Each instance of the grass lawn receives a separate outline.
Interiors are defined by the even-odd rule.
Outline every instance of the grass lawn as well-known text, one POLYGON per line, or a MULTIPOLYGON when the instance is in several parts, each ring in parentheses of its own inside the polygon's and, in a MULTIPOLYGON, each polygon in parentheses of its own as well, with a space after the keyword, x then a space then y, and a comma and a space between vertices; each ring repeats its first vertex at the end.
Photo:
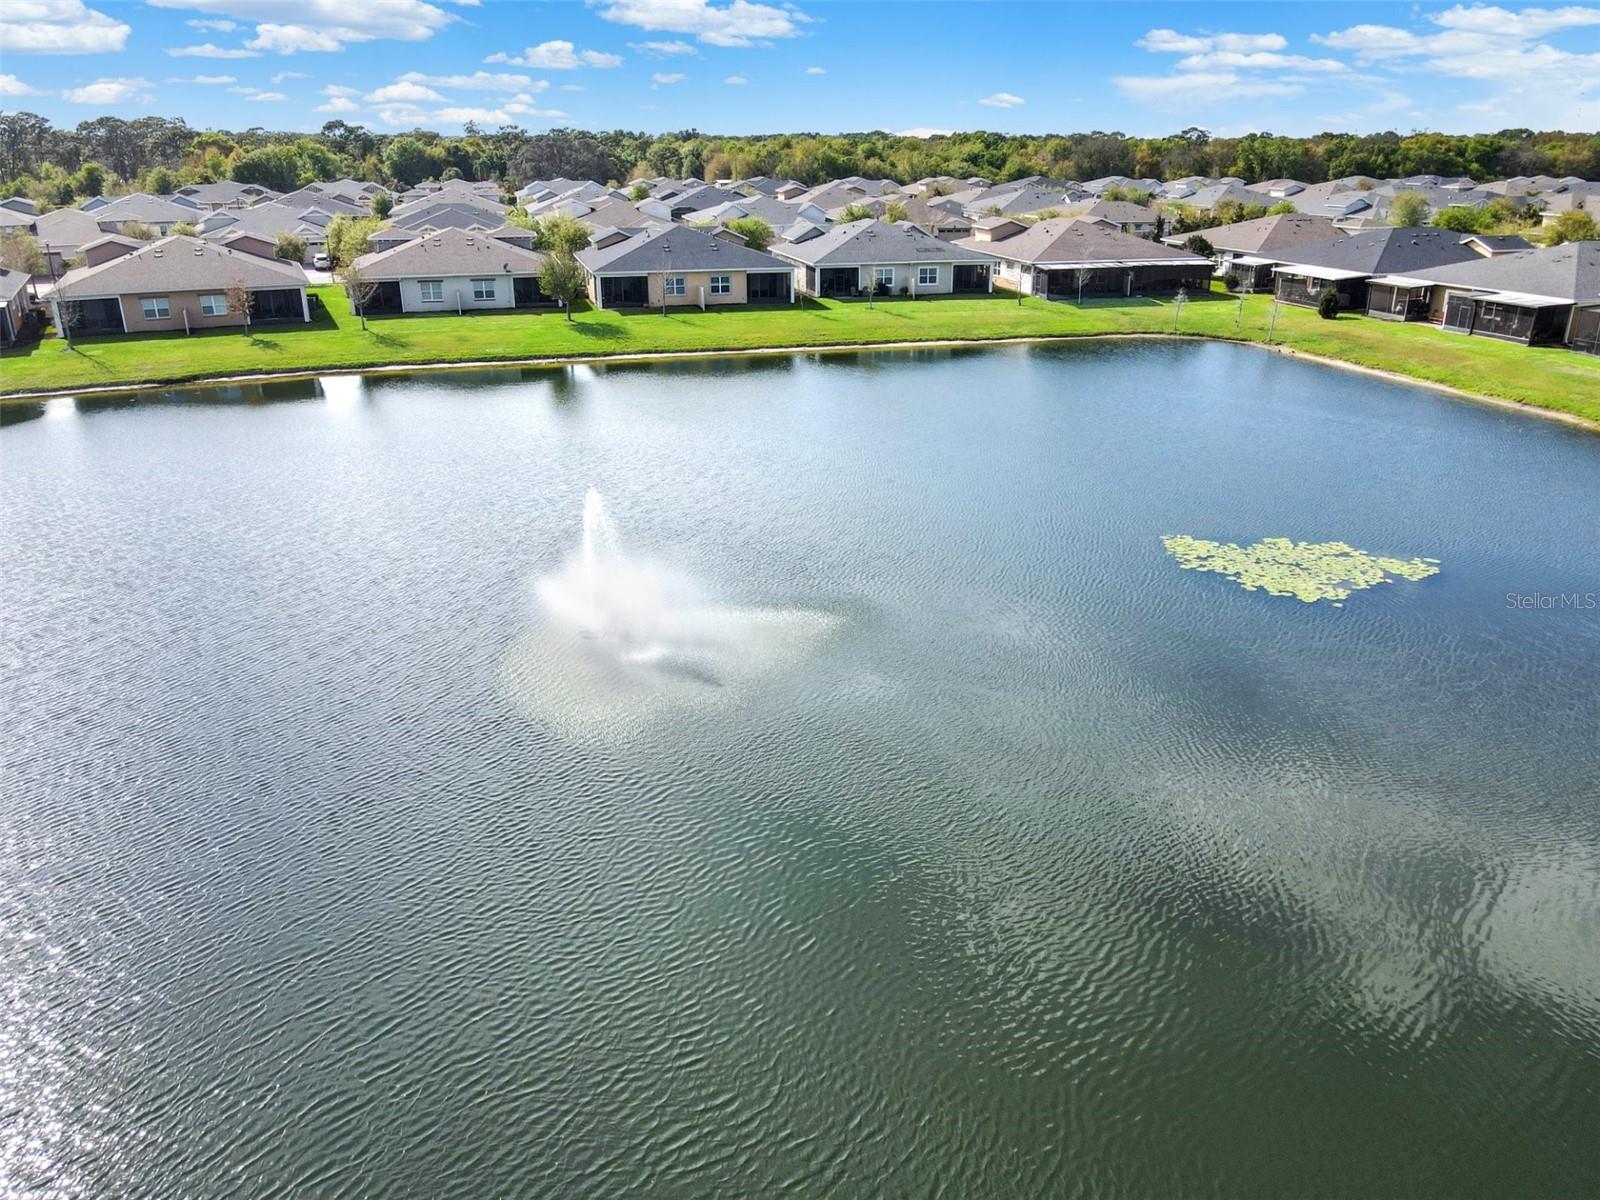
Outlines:
MULTIPOLYGON (((1172 332, 1174 307, 1157 300, 1097 301, 1081 305, 996 297, 880 301, 870 310, 864 301, 809 301, 796 305, 700 312, 578 312, 574 323, 551 311, 372 318, 364 333, 338 287, 321 287, 325 315, 311 325, 267 326, 252 334, 136 335, 81 340, 71 349, 54 337, 7 352, 0 364, 0 394, 133 383, 167 383, 231 375, 428 363, 775 347, 815 347, 874 342, 1172 332)), ((1294 349, 1600 421, 1600 357, 1452 335, 1431 327, 1348 316, 1326 322, 1310 310, 1281 306, 1274 341, 1294 349)), ((1265 342, 1272 304, 1266 296, 1246 297, 1242 314, 1237 299, 1218 291, 1196 298, 1181 310, 1180 333, 1265 342)))

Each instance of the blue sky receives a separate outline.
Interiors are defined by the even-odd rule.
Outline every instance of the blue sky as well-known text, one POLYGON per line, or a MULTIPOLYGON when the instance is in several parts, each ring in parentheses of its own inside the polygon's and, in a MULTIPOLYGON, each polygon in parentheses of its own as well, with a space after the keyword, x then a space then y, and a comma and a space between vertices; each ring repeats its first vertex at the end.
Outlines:
POLYGON ((1160 135, 1196 123, 1224 136, 1259 130, 1302 135, 1327 129, 1469 132, 1514 127, 1600 129, 1600 8, 1334 3, 913 3, 705 0, 6 0, 0 6, 0 107, 33 109, 66 126, 100 114, 181 116, 196 127, 315 129, 334 117, 385 131, 418 125, 454 132, 465 122, 735 133, 842 130, 1064 132, 1098 129, 1160 135))

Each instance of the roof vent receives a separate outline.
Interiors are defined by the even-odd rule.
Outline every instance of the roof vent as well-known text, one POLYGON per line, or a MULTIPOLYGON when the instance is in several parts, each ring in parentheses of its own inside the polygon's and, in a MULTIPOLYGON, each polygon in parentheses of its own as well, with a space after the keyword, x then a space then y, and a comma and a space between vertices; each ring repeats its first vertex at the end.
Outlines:
POLYGON ((159 247, 155 247, 153 251, 153 257, 162 257, 163 253, 163 249, 159 247))

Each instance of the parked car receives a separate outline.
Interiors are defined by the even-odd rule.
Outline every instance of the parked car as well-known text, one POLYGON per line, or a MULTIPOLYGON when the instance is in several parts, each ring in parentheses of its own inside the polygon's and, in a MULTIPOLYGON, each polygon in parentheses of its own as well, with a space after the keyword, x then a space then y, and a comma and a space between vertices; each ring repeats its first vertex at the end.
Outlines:
POLYGON ((312 264, 314 269, 323 270, 327 270, 331 268, 331 259, 329 255, 325 253, 319 253, 314 255, 312 264))

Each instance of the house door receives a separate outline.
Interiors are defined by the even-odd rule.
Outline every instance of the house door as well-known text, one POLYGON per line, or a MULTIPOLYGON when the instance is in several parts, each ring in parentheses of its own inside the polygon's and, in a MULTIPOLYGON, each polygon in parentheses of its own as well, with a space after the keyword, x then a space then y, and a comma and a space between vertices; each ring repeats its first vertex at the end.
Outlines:
POLYGON ((1447 296, 1443 320, 1443 328, 1447 330, 1466 333, 1472 333, 1476 304, 1474 298, 1469 295, 1453 293, 1447 296))

